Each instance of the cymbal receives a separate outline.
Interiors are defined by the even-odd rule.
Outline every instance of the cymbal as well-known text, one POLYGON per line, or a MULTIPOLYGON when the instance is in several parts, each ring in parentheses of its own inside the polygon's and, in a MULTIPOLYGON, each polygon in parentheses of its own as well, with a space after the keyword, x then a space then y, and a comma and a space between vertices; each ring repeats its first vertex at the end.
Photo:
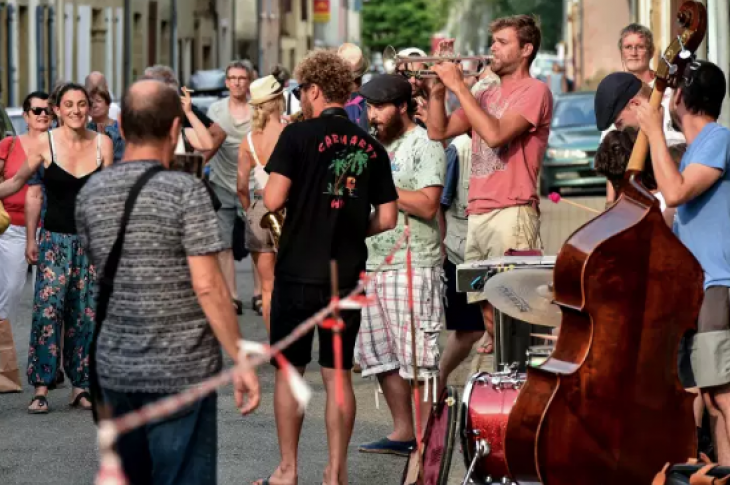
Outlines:
POLYGON ((560 327, 562 314, 560 309, 553 301, 553 269, 522 269, 499 273, 488 280, 484 288, 484 296, 499 311, 513 318, 532 324, 553 327, 560 327))

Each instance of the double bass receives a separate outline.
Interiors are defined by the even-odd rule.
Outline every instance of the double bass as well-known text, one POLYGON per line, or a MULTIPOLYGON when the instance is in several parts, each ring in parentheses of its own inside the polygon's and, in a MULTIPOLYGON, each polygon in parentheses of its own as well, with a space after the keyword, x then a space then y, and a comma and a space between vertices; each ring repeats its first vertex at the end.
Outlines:
MULTIPOLYGON (((693 395, 686 392, 678 382, 677 355, 682 336, 695 327, 703 295, 703 271, 695 258, 665 224, 656 199, 640 182, 648 150, 647 137, 641 132, 634 147, 620 196, 615 204, 571 235, 558 254, 554 271, 554 296, 562 312, 561 331, 552 354, 541 366, 528 368, 526 381, 510 413, 505 433, 505 451, 510 477, 521 484, 568 485, 648 485, 666 462, 682 463, 696 455, 696 431, 692 407, 693 395)), ((707 13, 701 2, 687 1, 681 6, 677 17, 683 29, 660 59, 650 104, 659 109, 665 89, 680 76, 706 33, 707 13)))

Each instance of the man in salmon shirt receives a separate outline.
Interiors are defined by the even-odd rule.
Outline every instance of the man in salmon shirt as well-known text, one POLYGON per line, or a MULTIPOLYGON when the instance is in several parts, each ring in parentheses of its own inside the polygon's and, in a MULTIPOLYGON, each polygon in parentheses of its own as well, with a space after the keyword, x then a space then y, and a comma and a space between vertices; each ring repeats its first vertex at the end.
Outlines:
MULTIPOLYGON (((473 97, 456 63, 444 62, 432 67, 441 81, 430 82, 428 135, 433 140, 445 140, 472 131, 472 163, 467 209, 468 221, 465 262, 502 257, 510 249, 537 249, 539 239, 539 199, 537 188, 539 173, 547 145, 553 106, 552 94, 546 84, 531 77, 528 71, 539 50, 541 42, 540 28, 532 16, 520 15, 496 19, 490 26, 493 40, 491 69, 500 79, 500 84, 490 86, 473 97), (444 100, 447 88, 459 98, 461 108, 446 117, 444 100)), ((480 303, 488 334, 493 337, 493 309, 480 293, 469 293, 469 303, 480 303)), ((494 345, 489 341, 481 351, 491 353, 494 345)))

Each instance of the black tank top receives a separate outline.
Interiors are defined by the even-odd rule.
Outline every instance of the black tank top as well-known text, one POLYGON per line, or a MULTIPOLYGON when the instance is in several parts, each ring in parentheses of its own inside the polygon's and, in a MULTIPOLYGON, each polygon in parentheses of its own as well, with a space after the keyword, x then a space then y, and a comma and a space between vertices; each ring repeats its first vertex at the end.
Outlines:
POLYGON ((100 148, 101 135, 97 135, 97 169, 82 177, 75 177, 57 164, 55 148, 52 133, 48 131, 51 153, 51 164, 45 169, 43 178, 47 203, 43 227, 48 231, 67 234, 76 234, 75 210, 76 198, 79 192, 91 176, 102 168, 102 160, 100 148))

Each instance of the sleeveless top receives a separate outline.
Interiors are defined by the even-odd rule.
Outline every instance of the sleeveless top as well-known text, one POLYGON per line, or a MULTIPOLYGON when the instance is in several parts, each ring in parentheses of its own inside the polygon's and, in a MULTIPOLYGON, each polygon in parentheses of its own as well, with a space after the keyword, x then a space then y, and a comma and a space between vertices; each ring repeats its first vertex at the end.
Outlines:
POLYGON ((253 157, 255 162, 255 165, 253 171, 253 180, 254 184, 253 190, 256 191, 263 190, 266 185, 268 181, 269 175, 265 170, 264 166, 261 163, 256 153, 252 139, 252 134, 250 131, 247 136, 247 141, 253 157))
POLYGON ((96 153, 97 168, 91 172, 81 177, 74 176, 59 165, 56 158, 56 151, 52 131, 48 132, 51 154, 51 164, 45 169, 43 179, 47 203, 47 207, 43 223, 45 229, 51 232, 75 235, 77 233, 75 217, 75 211, 76 199, 79 192, 93 174, 97 172, 102 168, 101 141, 101 134, 97 134, 96 153))

